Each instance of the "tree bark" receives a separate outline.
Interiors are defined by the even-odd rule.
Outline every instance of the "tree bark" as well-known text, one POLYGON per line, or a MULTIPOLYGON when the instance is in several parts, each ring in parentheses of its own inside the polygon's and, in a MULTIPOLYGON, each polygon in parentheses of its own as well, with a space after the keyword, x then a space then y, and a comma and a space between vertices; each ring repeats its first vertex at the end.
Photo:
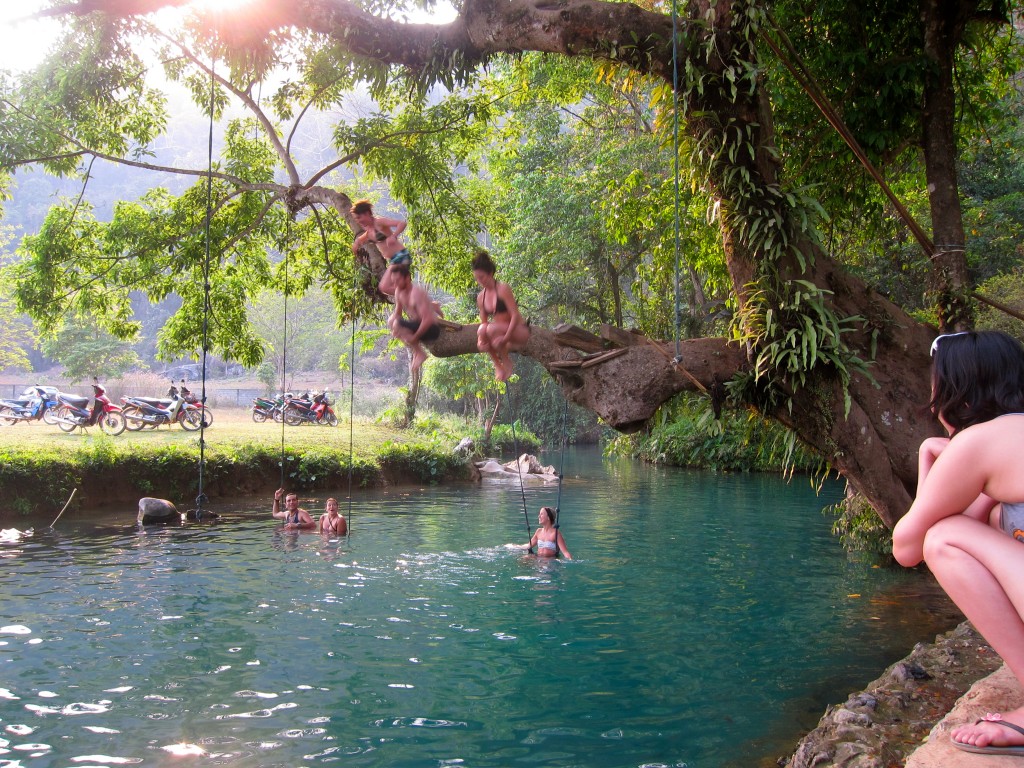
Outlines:
POLYGON ((935 251, 931 256, 932 262, 930 289, 934 295, 941 327, 944 332, 966 330, 973 327, 973 306, 969 296, 969 279, 964 255, 965 239, 957 179, 957 159, 955 126, 956 102, 954 83, 954 57, 966 24, 977 9, 977 2, 958 0, 921 0, 924 29, 924 51, 932 66, 924 83, 922 139, 935 251))

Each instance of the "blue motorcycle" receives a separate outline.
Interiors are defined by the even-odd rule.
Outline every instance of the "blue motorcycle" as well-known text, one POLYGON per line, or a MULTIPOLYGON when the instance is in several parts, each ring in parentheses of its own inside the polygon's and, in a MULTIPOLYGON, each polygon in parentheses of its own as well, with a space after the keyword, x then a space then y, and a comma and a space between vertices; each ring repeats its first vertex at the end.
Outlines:
POLYGON ((9 426, 22 421, 36 421, 41 419, 48 424, 53 425, 58 422, 57 411, 59 406, 58 391, 55 387, 34 385, 25 389, 18 399, 0 400, 0 425, 9 426))

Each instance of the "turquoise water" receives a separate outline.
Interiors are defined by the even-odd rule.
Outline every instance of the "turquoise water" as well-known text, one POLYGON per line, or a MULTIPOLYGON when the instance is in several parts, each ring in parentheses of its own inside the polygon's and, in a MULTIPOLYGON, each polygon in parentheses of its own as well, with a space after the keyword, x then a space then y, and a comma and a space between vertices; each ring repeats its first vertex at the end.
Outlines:
MULTIPOLYGON (((139 531, 123 524, 134 512, 60 521, 53 533, 37 520, 37 533, 20 544, 0 544, 0 767, 136 765, 493 767, 522 765, 607 767, 766 765, 792 747, 800 731, 814 725, 827 703, 840 700, 936 631, 952 626, 956 618, 924 576, 850 560, 830 536, 820 508, 838 497, 838 485, 816 497, 803 479, 704 474, 601 459, 581 453, 566 464, 562 523, 574 562, 537 561, 502 545, 526 539, 519 488, 463 486, 361 494, 355 507, 351 541, 284 532, 269 517, 269 503, 234 505, 219 525, 139 531)), ((541 504, 554 504, 554 492, 526 490, 531 527, 541 504)))

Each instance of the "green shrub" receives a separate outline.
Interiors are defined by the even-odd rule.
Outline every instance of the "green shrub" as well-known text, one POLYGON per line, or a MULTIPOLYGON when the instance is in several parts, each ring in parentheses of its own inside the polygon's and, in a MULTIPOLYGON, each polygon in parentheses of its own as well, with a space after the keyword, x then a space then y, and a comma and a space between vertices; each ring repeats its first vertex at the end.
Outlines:
POLYGON ((390 442, 384 444, 378 453, 378 460, 384 472, 412 478, 425 483, 434 483, 466 476, 466 461, 437 443, 413 443, 399 444, 390 442))
POLYGON ((842 501, 824 508, 822 513, 833 518, 832 533, 839 538, 841 543, 847 551, 862 552, 890 556, 892 552, 891 532, 883 523, 878 515, 863 496, 859 494, 849 494, 842 501))
POLYGON ((683 394, 661 409, 650 431, 646 434, 616 437, 610 444, 608 451, 658 463, 719 471, 762 471, 790 473, 797 471, 818 475, 827 472, 827 464, 797 441, 794 433, 752 411, 726 410, 716 420, 707 399, 683 394))

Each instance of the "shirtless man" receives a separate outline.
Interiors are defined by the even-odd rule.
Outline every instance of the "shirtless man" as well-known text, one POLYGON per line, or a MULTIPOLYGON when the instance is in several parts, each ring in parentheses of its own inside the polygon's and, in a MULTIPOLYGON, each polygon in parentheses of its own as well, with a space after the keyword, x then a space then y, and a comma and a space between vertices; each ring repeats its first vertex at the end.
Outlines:
POLYGON ((275 492, 271 515, 276 519, 284 520, 285 528, 306 529, 316 528, 316 524, 306 510, 299 507, 297 494, 293 492, 286 493, 282 487, 275 492), (282 496, 284 499, 284 510, 280 508, 282 496))
POLYGON ((358 225, 364 229, 354 240, 352 248, 354 255, 365 245, 372 242, 388 263, 387 267, 378 287, 381 292, 389 296, 394 294, 395 290, 393 268, 400 264, 410 265, 412 260, 410 252, 397 237, 405 230, 407 225, 405 221, 374 215, 371 203, 367 200, 359 200, 351 208, 358 225))
POLYGON ((425 290, 412 282, 408 264, 399 264, 391 268, 394 274, 395 296, 395 307, 388 321, 392 334, 409 348, 413 356, 411 366, 413 372, 418 371, 428 355, 420 342, 433 342, 439 337, 441 328, 437 323, 438 316, 433 303, 425 290))

